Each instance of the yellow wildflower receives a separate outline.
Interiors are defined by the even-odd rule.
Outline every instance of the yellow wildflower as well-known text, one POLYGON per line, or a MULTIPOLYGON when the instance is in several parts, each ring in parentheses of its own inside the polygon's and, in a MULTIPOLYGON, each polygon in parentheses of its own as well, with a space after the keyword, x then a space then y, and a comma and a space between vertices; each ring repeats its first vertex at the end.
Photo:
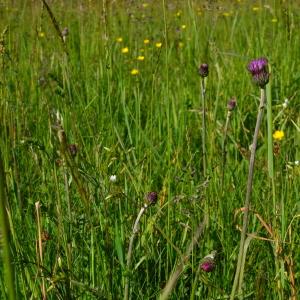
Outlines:
POLYGON ((274 23, 278 22, 277 18, 273 18, 271 21, 274 23))
POLYGON ((180 17, 182 12, 180 11, 179 10, 176 14, 177 17, 180 17))
POLYGON ((161 48, 162 47, 162 43, 160 42, 158 42, 154 45, 158 48, 161 48))
POLYGON ((148 3, 144 3, 141 5, 145 8, 149 6, 149 4, 148 3))
POLYGON ((179 48, 183 48, 184 44, 183 42, 179 42, 178 45, 179 48))
POLYGON ((131 75, 138 75, 139 74, 139 70, 137 69, 132 69, 131 71, 131 75))
POLYGON ((282 140, 284 136, 284 132, 281 130, 276 130, 273 135, 274 140, 275 140, 279 141, 282 140))
POLYGON ((123 47, 125 48, 122 48, 121 52, 124 54, 128 53, 129 52, 129 48, 127 47, 123 47))
POLYGON ((150 42, 150 40, 149 39, 145 39, 144 42, 144 44, 149 44, 150 42))
POLYGON ((184 23, 182 26, 181 24, 181 29, 185 30, 186 29, 186 25, 184 23))
POLYGON ((255 12, 260 10, 260 8, 256 6, 253 6, 252 8, 253 12, 254 10, 255 12))
POLYGON ((116 41, 119 43, 122 43, 123 42, 123 38, 122 37, 118 37, 117 39, 116 37, 116 41))
POLYGON ((232 14, 229 12, 225 12, 224 11, 223 16, 228 17, 232 14))
POLYGON ((40 33, 39 31, 39 37, 43 38, 44 36, 45 38, 45 33, 41 31, 40 33))
POLYGON ((144 61, 145 57, 141 55, 140 54, 137 58, 137 60, 142 61, 144 61))

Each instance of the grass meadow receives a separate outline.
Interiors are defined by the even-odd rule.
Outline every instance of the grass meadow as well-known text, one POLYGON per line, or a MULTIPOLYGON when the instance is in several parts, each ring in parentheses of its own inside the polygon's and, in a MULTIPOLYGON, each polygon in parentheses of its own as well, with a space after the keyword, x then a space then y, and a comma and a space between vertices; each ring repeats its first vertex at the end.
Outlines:
POLYGON ((18 1, 0 1, 0 150, 1 241, 0 288, 1 299, 231 299, 298 299, 300 282, 299 218, 300 214, 300 68, 300 6, 298 1, 267 1, 123 0, 76 0, 18 1), (260 88, 254 84, 247 69, 248 62, 258 57, 267 57, 270 76, 266 89, 267 101, 258 135, 250 207, 245 206, 251 148, 260 100, 260 88), (239 254, 243 217, 247 210, 249 216, 244 245, 241 271, 236 292, 232 292, 239 254), (213 268, 209 272, 201 267, 208 254, 213 260, 213 268), (199 76, 199 65, 206 63, 210 72, 206 78, 199 76), (231 112, 226 105, 230 99, 236 99, 237 106, 231 112))

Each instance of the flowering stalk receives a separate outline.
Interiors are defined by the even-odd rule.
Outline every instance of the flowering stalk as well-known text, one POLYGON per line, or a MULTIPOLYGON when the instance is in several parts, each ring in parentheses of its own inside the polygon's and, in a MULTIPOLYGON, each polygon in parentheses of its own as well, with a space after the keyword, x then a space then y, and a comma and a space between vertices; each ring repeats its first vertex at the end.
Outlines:
MULTIPOLYGON (((146 211, 148 207, 156 203, 157 199, 158 196, 156 192, 149 192, 146 197, 147 204, 146 202, 141 209, 135 221, 133 228, 132 234, 130 238, 128 251, 127 256, 127 272, 131 271, 130 270, 132 253, 133 253, 133 245, 134 239, 139 230, 139 223, 142 216, 146 211)), ((129 296, 129 274, 127 274, 125 282, 124 300, 128 300, 129 296)))
POLYGON ((246 197, 244 207, 243 225, 241 234, 240 247, 238 257, 237 267, 231 294, 230 300, 233 300, 235 297, 237 286, 239 283, 239 292, 241 291, 243 268, 242 263, 245 258, 244 255, 245 255, 244 250, 246 236, 248 225, 249 213, 253 179, 255 158, 258 136, 261 123, 266 100, 266 95, 265 86, 269 80, 268 63, 266 59, 262 58, 260 59, 254 60, 249 63, 248 68, 249 71, 252 75, 253 82, 259 86, 261 91, 260 101, 257 118, 255 130, 253 140, 251 147, 251 151, 248 176, 246 197))
POLYGON ((205 82, 205 77, 207 77, 209 73, 208 64, 201 64, 198 71, 201 78, 201 92, 202 112, 202 148, 203 170, 204 178, 206 175, 206 108, 205 97, 206 93, 205 82))

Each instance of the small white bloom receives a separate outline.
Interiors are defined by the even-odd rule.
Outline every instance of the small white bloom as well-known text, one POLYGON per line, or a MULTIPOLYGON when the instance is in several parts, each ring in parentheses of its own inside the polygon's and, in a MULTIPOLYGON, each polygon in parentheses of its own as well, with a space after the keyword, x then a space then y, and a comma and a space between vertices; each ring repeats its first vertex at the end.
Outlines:
POLYGON ((297 166, 299 166, 300 165, 300 161, 298 160, 297 160, 293 163, 297 166))
POLYGON ((286 98, 284 101, 284 103, 282 105, 284 109, 287 108, 288 104, 289 104, 289 100, 286 98))
POLYGON ((117 178, 116 175, 111 175, 109 179, 111 183, 112 182, 116 182, 117 178))

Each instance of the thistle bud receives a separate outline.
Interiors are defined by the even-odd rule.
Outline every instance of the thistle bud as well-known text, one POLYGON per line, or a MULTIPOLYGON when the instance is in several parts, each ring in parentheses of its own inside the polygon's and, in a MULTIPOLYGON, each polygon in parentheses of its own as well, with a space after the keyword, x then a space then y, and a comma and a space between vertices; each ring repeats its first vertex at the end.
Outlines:
POLYGON ((153 192, 149 192, 146 196, 146 198, 145 196, 148 205, 152 205, 156 204, 158 197, 158 196, 157 192, 151 191, 153 192))
POLYGON ((231 98, 228 102, 227 107, 228 111, 233 111, 235 109, 236 105, 236 98, 235 97, 231 98))
POLYGON ((199 75, 204 78, 205 77, 207 77, 209 73, 209 69, 208 64, 204 63, 202 64, 201 64, 198 70, 199 75))
POLYGON ((204 257, 200 265, 200 268, 205 272, 212 272, 215 268, 215 258, 217 253, 216 251, 212 251, 211 253, 204 257))

